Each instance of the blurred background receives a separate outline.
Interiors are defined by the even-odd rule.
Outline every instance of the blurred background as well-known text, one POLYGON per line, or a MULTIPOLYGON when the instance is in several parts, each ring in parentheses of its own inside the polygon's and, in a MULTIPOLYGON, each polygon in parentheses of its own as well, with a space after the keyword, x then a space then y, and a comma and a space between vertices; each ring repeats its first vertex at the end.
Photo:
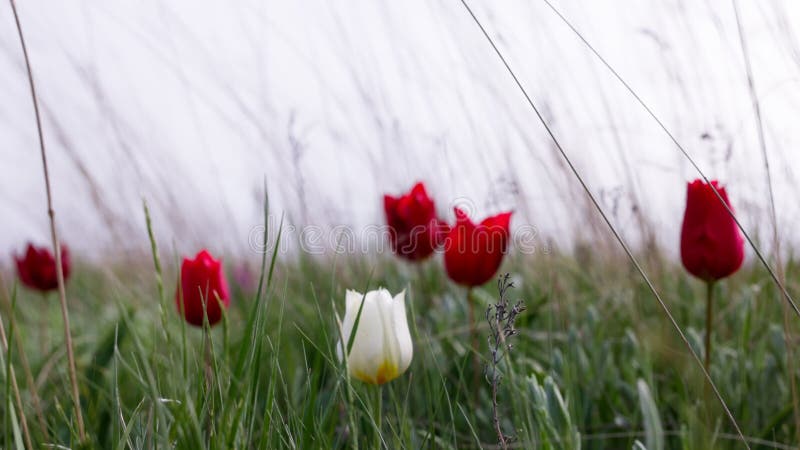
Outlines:
MULTIPOLYGON (((343 226, 357 230, 383 222, 382 194, 398 194, 424 180, 442 215, 451 221, 453 203, 468 203, 477 219, 511 207, 516 211, 512 226, 534 226, 543 245, 564 249, 611 239, 515 84, 459 1, 264 2, 260 1, 89 2, 32 0, 19 3, 42 109, 58 225, 62 238, 78 256, 97 261, 148 252, 141 199, 148 200, 159 240, 178 253, 192 254, 202 245, 229 257, 251 253, 253 229, 262 224, 263 185, 266 179, 273 211, 296 228, 311 224, 329 230, 343 226)), ((553 3, 657 114, 708 175, 725 183, 742 222, 770 250, 767 181, 734 12, 731 2, 583 0, 553 3)), ((544 2, 508 0, 470 3, 614 222, 633 244, 654 243, 675 258, 687 182, 699 176, 650 116, 544 2)), ((741 19, 762 114, 783 242, 797 247, 800 184, 800 6, 799 2, 741 0, 741 19)), ((0 4, 0 256, 3 265, 30 240, 43 244, 49 239, 43 178, 32 105, 10 6, 0 4)))

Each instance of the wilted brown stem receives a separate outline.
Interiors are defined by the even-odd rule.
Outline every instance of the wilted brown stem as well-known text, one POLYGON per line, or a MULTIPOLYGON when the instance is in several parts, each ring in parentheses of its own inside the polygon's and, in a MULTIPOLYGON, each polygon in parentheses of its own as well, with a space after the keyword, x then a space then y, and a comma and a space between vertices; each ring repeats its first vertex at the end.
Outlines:
MULTIPOLYGON (((750 95, 755 116, 755 120, 766 176, 770 207, 777 278, 781 286, 785 286, 785 276, 781 256, 781 248, 777 222, 777 216, 772 178, 759 100, 756 93, 754 77, 737 1, 732 0, 742 52, 743 54, 748 85, 748 90, 750 95)), ((787 304, 792 302, 784 288, 782 291, 784 323, 784 336, 787 353, 787 365, 789 376, 796 433, 796 439, 800 440, 800 407, 796 383, 794 348, 789 317, 790 311, 787 304)))
POLYGON ((55 214, 52 204, 52 195, 40 114, 31 66, 15 2, 14 0, 9 0, 14 16, 17 30, 26 66, 28 79, 34 108, 45 182, 47 202, 47 210, 49 218, 52 244, 54 249, 59 297, 65 332, 65 339, 69 368, 70 379, 79 437, 81 443, 86 441, 78 387, 76 369, 70 329, 69 316, 67 307, 64 276, 63 271, 61 250, 55 224, 55 214))

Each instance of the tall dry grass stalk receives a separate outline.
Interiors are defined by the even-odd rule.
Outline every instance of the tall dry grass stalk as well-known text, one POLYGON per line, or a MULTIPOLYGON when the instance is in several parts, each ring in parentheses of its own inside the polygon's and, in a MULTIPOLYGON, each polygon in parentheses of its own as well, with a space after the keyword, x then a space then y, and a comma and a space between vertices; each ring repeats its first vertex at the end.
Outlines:
MULTIPOLYGON (((691 167, 695 170, 705 183, 710 184, 710 180, 694 159, 659 117, 625 80, 568 19, 548 0, 542 0, 602 64, 636 101, 642 107, 649 117, 655 121, 658 126, 667 136, 682 156, 690 163, 691 167)), ((781 291, 784 298, 796 316, 800 319, 800 308, 786 288, 784 283, 780 280, 776 272, 768 262, 748 231, 744 227, 739 219, 730 207, 723 199, 717 188, 711 185, 713 192, 719 201, 734 221, 761 263, 767 271, 772 280, 781 291)))
MULTIPOLYGON (((760 104, 755 89, 755 82, 747 44, 745 37, 737 0, 732 0, 732 4, 735 15, 739 40, 743 56, 749 94, 754 112, 756 128, 760 147, 762 153, 768 191, 773 237, 773 250, 775 257, 776 273, 780 282, 785 285, 785 275, 781 252, 781 245, 778 227, 774 192, 768 152, 767 149, 760 104)), ((791 327, 789 319, 790 313, 787 294, 783 291, 783 325, 784 337, 787 353, 787 366, 789 374, 789 381, 792 398, 793 415, 795 423, 796 437, 800 443, 800 409, 798 403, 798 395, 796 383, 795 360, 791 327)))
POLYGON ((41 120, 33 75, 29 57, 16 5, 14 0, 9 0, 14 16, 19 39, 25 62, 34 109, 43 168, 47 202, 47 210, 49 218, 51 237, 55 258, 59 297, 64 328, 66 348, 69 367, 69 374, 78 430, 78 435, 81 442, 86 442, 85 428, 82 415, 75 362, 66 297, 61 250, 55 223, 55 214, 52 204, 52 192, 50 182, 41 120))
MULTIPOLYGON (((701 370, 704 376, 724 410, 727 417, 735 429, 738 437, 745 447, 749 450, 749 445, 738 423, 709 373, 700 357, 694 349, 665 302, 633 253, 596 198, 556 137, 548 123, 534 102, 485 28, 465 0, 460 1, 494 51, 544 128, 559 154, 566 164, 588 198, 621 247, 656 299, 664 313, 701 370)), ((738 222, 732 211, 727 206, 715 188, 714 190, 719 199, 726 207, 733 218, 738 222)), ((544 1, 555 10, 548 1, 544 1)))

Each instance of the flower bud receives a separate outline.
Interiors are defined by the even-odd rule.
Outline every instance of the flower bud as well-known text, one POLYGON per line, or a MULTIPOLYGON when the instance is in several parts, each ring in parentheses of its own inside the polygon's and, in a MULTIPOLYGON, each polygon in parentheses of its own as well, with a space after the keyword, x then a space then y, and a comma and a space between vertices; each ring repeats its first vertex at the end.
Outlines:
MULTIPOLYGON (((29 243, 27 247, 26 252, 23 256, 14 256, 20 281, 25 285, 31 288, 44 292, 57 289, 58 285, 55 259, 47 247, 36 247, 29 243)), ((61 264, 65 282, 69 276, 71 266, 68 248, 63 244, 61 247, 61 264)))
POLYGON ((733 218, 712 189, 712 185, 716 188, 725 204, 732 209, 725 189, 715 180, 708 184, 698 179, 688 185, 686 205, 681 234, 681 257, 683 265, 689 273, 705 281, 715 281, 733 274, 741 267, 744 257, 744 241, 739 229, 733 218))
POLYGON ((409 367, 413 354, 413 346, 405 312, 404 291, 394 297, 385 289, 377 289, 364 295, 352 290, 346 291, 346 310, 341 329, 343 340, 337 347, 337 353, 340 359, 349 342, 360 308, 361 312, 352 346, 347 359, 349 374, 355 378, 368 383, 381 385, 398 377, 409 367))
POLYGON ((190 324, 198 327, 203 326, 204 310, 207 314, 210 327, 221 321, 222 315, 222 309, 228 307, 230 300, 228 285, 220 261, 216 259, 205 249, 198 253, 193 261, 185 257, 182 262, 180 283, 176 293, 176 305, 186 321, 190 324))

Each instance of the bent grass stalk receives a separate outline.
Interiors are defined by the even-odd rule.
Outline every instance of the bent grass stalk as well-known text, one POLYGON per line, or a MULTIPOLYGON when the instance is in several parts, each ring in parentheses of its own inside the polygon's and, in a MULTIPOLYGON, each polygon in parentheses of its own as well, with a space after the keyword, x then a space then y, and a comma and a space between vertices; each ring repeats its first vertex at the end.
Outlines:
MULTIPOLYGON (((2 345, 2 349, 5 354, 6 359, 5 369, 6 375, 10 380, 11 386, 19 412, 19 417, 26 448, 29 450, 33 450, 30 434, 22 402, 18 384, 16 378, 14 368, 11 364, 11 357, 10 346, 6 336, 4 325, 0 316, 0 342, 2 345)), ((12 321, 10 328, 10 337, 13 339, 14 326, 12 321)), ((11 405, 11 399, 8 398, 9 405, 11 405)), ((13 414, 13 409, 9 408, 11 413, 13 414)), ((12 305, 11 316, 14 310, 12 305)), ((4 362, 0 359, 0 363, 4 362)))
MULTIPOLYGON (((735 429, 741 441, 748 450, 750 447, 736 420, 709 373, 705 369, 702 361, 677 322, 666 304, 639 262, 605 212, 566 152, 545 119, 497 46, 480 21, 469 6, 466 0, 461 0, 461 2, 510 75, 549 136, 561 157, 569 167, 570 171, 578 181, 594 207, 598 212, 629 259, 646 284, 695 361, 702 369, 704 377, 712 387, 715 395, 723 407, 726 415, 735 429)), ((720 195, 716 189, 713 189, 717 196, 737 223, 742 231, 747 236, 735 216, 720 195)), ((774 278, 774 273, 765 262, 765 266, 774 278)), ((761 253, 754 247, 755 253, 761 253)), ((800 316, 800 309, 796 310, 800 316)))
MULTIPOLYGON (((710 180, 689 153, 680 143, 675 136, 655 113, 611 65, 588 41, 568 19, 548 0, 542 0, 559 18, 597 58, 634 98, 636 101, 655 122, 699 175, 705 183, 711 185, 713 191, 718 200, 726 210, 746 239, 759 260, 767 271, 773 281, 781 291, 785 300, 791 307, 796 316, 800 319, 800 309, 786 288, 785 283, 781 281, 775 271, 768 263, 749 233, 743 226, 728 204, 723 199, 717 188, 712 185, 710 180)), ((522 87, 517 80, 518 87, 522 87)), ((506 65, 509 71, 512 70, 506 65)), ((512 71, 512 76, 516 79, 512 71)))
MULTIPOLYGON (((339 341, 342 346, 342 365, 346 384, 348 405, 348 411, 354 448, 358 449, 359 445, 355 416, 352 412, 353 400, 353 389, 349 370, 348 359, 354 343, 365 301, 374 272, 374 266, 368 278, 356 316, 347 343, 344 343, 344 338, 342 331, 341 321, 336 313, 335 302, 331 302, 337 322, 337 328, 339 336, 339 341)), ((377 434, 380 440, 380 433, 378 430, 377 434)))
MULTIPOLYGON (((14 326, 10 328, 13 334, 12 337, 16 344, 17 350, 25 377, 26 383, 29 391, 40 430, 40 432, 45 440, 49 440, 49 436, 43 411, 41 405, 41 400, 30 366, 24 344, 19 333, 18 327, 14 326)), ((14 311, 13 305, 15 301, 9 300, 9 296, 6 287, 5 281, 1 273, 0 276, 0 294, 9 311, 14 311)), ((16 298, 16 284, 11 297, 16 298)), ((14 315, 12 314, 9 319, 14 320, 14 315)))
MULTIPOLYGON (((343 354, 341 366, 344 379, 345 393, 345 397, 347 402, 346 409, 346 413, 348 421, 349 432, 352 436, 352 448, 358 450, 359 446, 358 438, 358 431, 355 414, 353 410, 353 405, 354 401, 353 394, 353 386, 349 375, 348 358, 343 354)), ((342 322, 338 315, 335 300, 335 286, 334 279, 336 272, 336 266, 337 258, 340 253, 341 240, 337 240, 337 244, 333 264, 333 269, 331 272, 331 283, 330 287, 331 297, 331 307, 333 315, 336 319, 336 329, 338 336, 340 345, 344 346, 344 337, 342 333, 342 322)), ((351 332, 351 336, 354 336, 356 329, 356 324, 351 332)), ((349 344, 347 351, 349 354, 349 344)), ((341 351, 346 351, 343 347, 341 351)), ((367 286, 369 285, 369 280, 367 286)))
MULTIPOLYGON (((736 20, 738 34, 743 56, 748 87, 748 92, 751 99, 759 142, 762 153, 767 185, 773 236, 773 242, 776 270, 779 281, 785 285, 785 276, 781 253, 781 245, 778 227, 774 191, 760 105, 755 89, 755 84, 753 72, 737 0, 731 0, 736 20)), ((793 339, 790 326, 788 304, 790 300, 783 292, 784 297, 783 308, 783 327, 785 344, 787 352, 787 363, 792 400, 793 411, 797 440, 800 441, 800 406, 798 402, 798 396, 796 380, 793 339)))
MULTIPOLYGON (((151 248, 158 291, 159 292, 160 302, 163 307, 167 306, 166 296, 163 285, 163 271, 161 266, 157 243, 153 228, 149 209, 145 200, 143 198, 143 208, 147 230, 151 248)), ((155 421, 166 423, 163 403, 159 399, 158 393, 155 389, 151 389, 150 393, 156 409, 155 421)), ((186 343, 185 322, 181 320, 181 325, 182 345, 181 349, 182 363, 182 374, 185 380, 187 379, 188 365, 186 357, 186 343)), ((154 386, 154 378, 151 372, 146 369, 145 373, 151 383, 151 387, 154 386)), ((178 293, 178 298, 182 299, 182 285, 180 282, 180 272, 179 270, 178 293)), ((162 325, 166 328, 166 323, 167 319, 166 310, 161 313, 162 319, 162 325)), ((183 317, 183 302, 179 301, 178 306, 181 317, 183 317)), ((133 336, 138 346, 141 346, 134 332, 133 336)), ((125 318, 127 321, 127 314, 125 318)))
POLYGON ((34 109, 43 168, 47 203, 47 211, 49 218, 52 244, 54 249, 59 297, 64 328, 69 374, 74 407, 78 429, 78 436, 81 443, 86 442, 86 437, 78 386, 74 352, 72 342, 68 309, 66 300, 65 283, 62 264, 62 258, 58 236, 55 224, 55 213, 52 203, 52 192, 50 182, 41 120, 32 70, 16 5, 14 0, 9 0, 13 13, 20 43, 24 58, 34 109))
MULTIPOLYGON (((346 345, 342 350, 343 354, 342 360, 347 387, 348 404, 348 409, 352 412, 353 400, 353 389, 351 379, 349 372, 349 355, 355 340, 356 333, 357 333, 362 311, 372 276, 371 273, 364 290, 358 311, 346 345)), ((357 426, 355 423, 354 414, 351 418, 354 448, 358 449, 358 441, 357 426)), ((339 326, 340 342, 344 345, 341 326, 339 326)), ((377 434, 380 435, 379 431, 377 434)))
POLYGON ((0 367, 2 367, 2 372, 4 380, 4 405, 8 412, 4 417, 3 422, 4 426, 5 442, 9 443, 9 436, 13 437, 14 448, 18 450, 24 449, 16 413, 16 409, 12 400, 12 377, 9 375, 12 369, 11 360, 7 359, 3 356, 4 352, 0 352, 0 367))
MULTIPOLYGON (((145 216, 145 221, 151 248, 152 255, 156 279, 157 288, 162 306, 166 307, 166 296, 164 287, 162 270, 158 248, 154 233, 150 212, 146 201, 143 197, 142 202, 143 209, 145 216)), ((162 315, 162 325, 166 328, 166 315, 162 315)))

